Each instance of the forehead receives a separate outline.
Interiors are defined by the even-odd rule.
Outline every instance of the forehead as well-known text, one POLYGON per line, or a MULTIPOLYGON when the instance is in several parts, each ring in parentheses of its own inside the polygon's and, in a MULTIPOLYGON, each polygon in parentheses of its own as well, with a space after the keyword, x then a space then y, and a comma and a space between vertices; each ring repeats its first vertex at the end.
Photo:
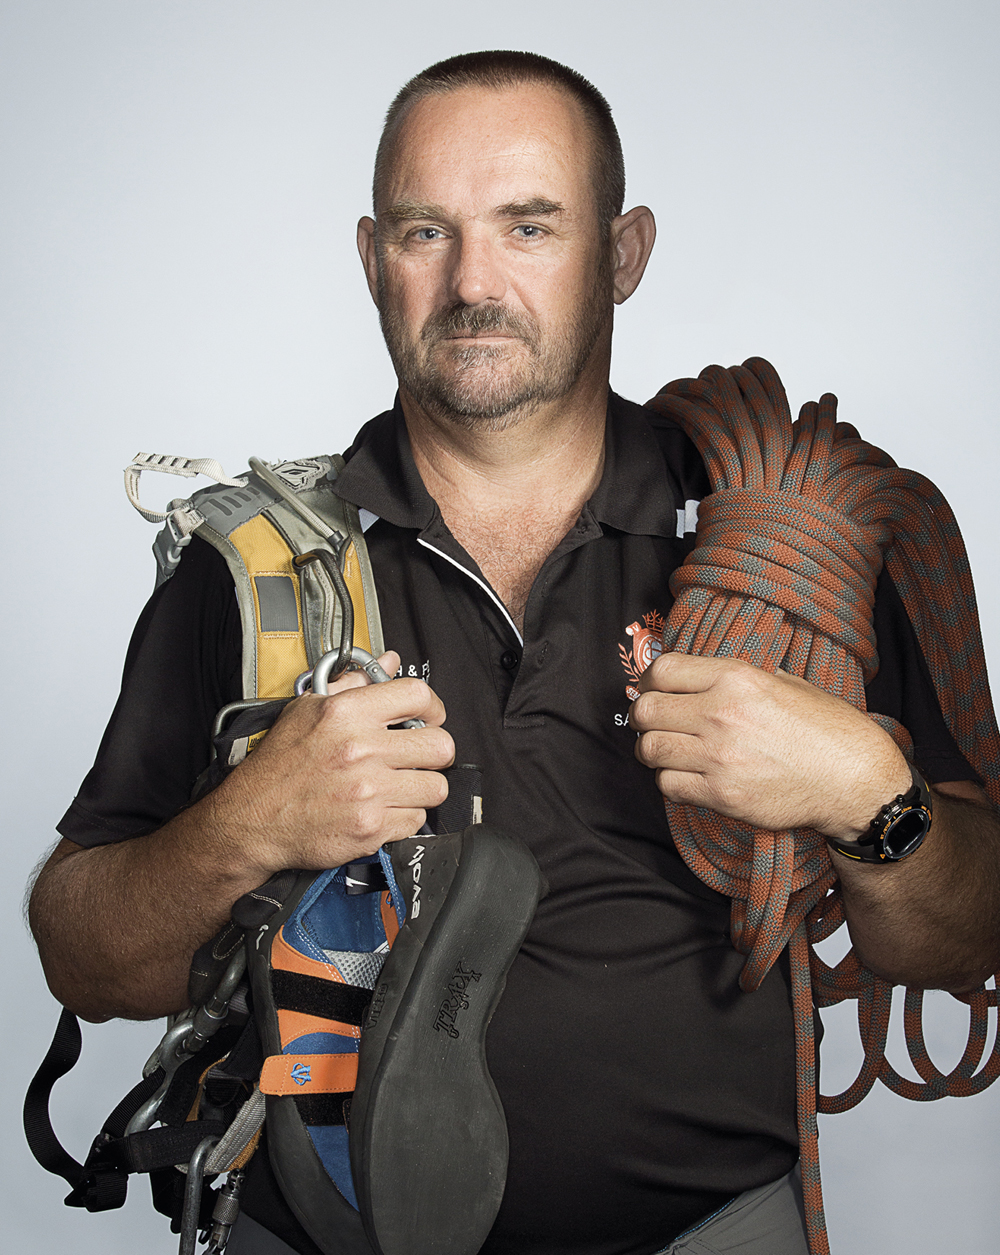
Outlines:
POLYGON ((464 88, 422 99, 407 112, 398 132, 384 191, 388 204, 403 199, 441 205, 460 213, 474 213, 486 206, 543 197, 575 209, 582 199, 592 200, 591 163, 592 138, 580 104, 566 93, 547 84, 530 83, 503 90, 464 88))

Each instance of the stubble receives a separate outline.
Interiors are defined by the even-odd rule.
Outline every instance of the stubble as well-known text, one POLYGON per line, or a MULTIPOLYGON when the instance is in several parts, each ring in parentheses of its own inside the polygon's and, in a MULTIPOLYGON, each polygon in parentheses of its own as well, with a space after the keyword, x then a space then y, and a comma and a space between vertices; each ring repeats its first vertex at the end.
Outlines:
POLYGON ((378 278, 379 314, 384 338, 400 384, 429 414, 468 429, 503 431, 533 414, 541 405, 565 397, 579 379, 612 313, 613 276, 609 250, 601 247, 594 258, 591 289, 572 316, 558 327, 543 329, 535 319, 497 303, 478 305, 454 304, 432 313, 414 337, 387 288, 380 263, 378 278), (511 337, 506 343, 474 343, 453 338, 490 335, 511 337))

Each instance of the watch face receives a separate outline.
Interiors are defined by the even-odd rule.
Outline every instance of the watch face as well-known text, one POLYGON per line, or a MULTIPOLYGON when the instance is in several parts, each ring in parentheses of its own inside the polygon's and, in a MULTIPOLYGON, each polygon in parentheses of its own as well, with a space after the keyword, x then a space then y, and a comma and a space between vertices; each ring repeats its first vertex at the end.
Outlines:
POLYGON ((883 847, 887 860, 898 860, 910 853, 920 844, 930 826, 931 818, 929 812, 922 807, 914 807, 906 811, 887 828, 883 837, 883 847))

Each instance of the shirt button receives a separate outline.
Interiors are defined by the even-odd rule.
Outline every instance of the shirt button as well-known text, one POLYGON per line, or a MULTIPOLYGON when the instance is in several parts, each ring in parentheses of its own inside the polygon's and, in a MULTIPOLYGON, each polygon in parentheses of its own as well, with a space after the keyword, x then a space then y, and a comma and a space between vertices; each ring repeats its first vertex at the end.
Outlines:
POLYGON ((513 650, 507 650, 501 656, 500 661, 502 666, 509 671, 513 671, 518 666, 519 660, 518 654, 513 650))

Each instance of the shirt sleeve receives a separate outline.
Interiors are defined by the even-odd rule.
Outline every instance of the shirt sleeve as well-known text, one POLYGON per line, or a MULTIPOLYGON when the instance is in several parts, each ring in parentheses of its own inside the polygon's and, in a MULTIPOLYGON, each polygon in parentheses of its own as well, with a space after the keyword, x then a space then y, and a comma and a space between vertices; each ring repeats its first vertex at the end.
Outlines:
POLYGON ((945 722, 927 664, 902 600, 888 571, 883 568, 876 589, 874 621, 880 664, 878 673, 866 687, 867 709, 894 718, 908 730, 914 742, 914 764, 929 783, 965 780, 982 783, 958 747, 945 722))
POLYGON ((126 657, 121 690, 92 768, 56 830, 64 837, 87 848, 154 832, 188 804, 194 783, 209 761, 211 728, 219 707, 242 697, 240 616, 232 580, 222 556, 207 543, 194 536, 174 576, 154 593, 138 619, 126 657))

